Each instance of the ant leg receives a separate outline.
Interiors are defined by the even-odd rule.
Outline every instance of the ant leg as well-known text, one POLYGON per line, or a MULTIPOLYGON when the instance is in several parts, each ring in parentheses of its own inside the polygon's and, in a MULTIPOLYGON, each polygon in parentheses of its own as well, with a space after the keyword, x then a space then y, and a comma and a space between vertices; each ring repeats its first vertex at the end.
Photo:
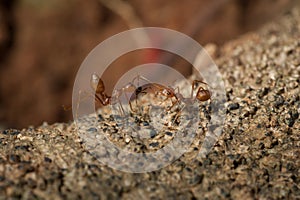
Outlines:
POLYGON ((146 82, 148 83, 146 84, 153 84, 153 82, 152 82, 148 79, 145 77, 141 75, 137 75, 132 81, 133 84, 136 79, 138 82, 138 87, 140 87, 140 86, 139 83, 140 85, 140 80, 142 80, 146 82))
POLYGON ((181 112, 185 107, 185 105, 183 105, 183 106, 176 114, 173 121, 172 122, 173 125, 178 118, 181 113, 181 112))
POLYGON ((177 87, 174 88, 176 89, 172 89, 174 93, 174 96, 173 97, 177 100, 173 101, 172 102, 172 106, 167 110, 171 110, 176 104, 180 102, 180 99, 181 101, 183 97, 182 96, 180 93, 180 90, 178 85, 177 87), (177 93, 175 92, 177 89, 177 93))
POLYGON ((135 92, 136 90, 136 86, 134 86, 134 83, 133 85, 132 82, 129 83, 124 87, 118 90, 118 98, 120 98, 123 93, 125 97, 127 102, 129 103, 130 109, 133 113, 134 112, 130 99, 127 94, 127 92, 135 92))
POLYGON ((95 101, 95 103, 99 103, 103 106, 107 105, 108 104, 104 104, 106 103, 98 96, 97 95, 90 92, 79 90, 79 96, 76 107, 76 118, 78 118, 78 113, 80 102, 84 101, 87 98, 93 98, 95 101), (82 95, 84 94, 84 96, 82 99, 82 95))
POLYGON ((152 83, 150 80, 145 77, 141 75, 138 75, 132 79, 132 82, 133 84, 136 79, 138 82, 138 86, 139 88, 140 79, 145 81, 149 83, 152 83))
POLYGON ((178 85, 176 88, 175 86, 174 93, 177 89, 177 93, 180 93, 180 90, 178 85))
POLYGON ((133 112, 135 112, 133 109, 131 102, 126 92, 125 93, 124 91, 126 100, 129 104, 130 110, 133 112))
POLYGON ((207 85, 209 85, 207 83, 199 80, 195 80, 194 79, 193 84, 200 83, 207 85))
MULTIPOLYGON (((180 102, 178 100, 174 101, 176 102, 172 101, 172 105, 168 108, 165 110, 170 111, 176 104, 176 103, 180 102)), ((166 101, 168 99, 167 97, 166 101)))
MULTIPOLYGON (((68 111, 72 109, 72 105, 67 105, 69 106, 63 105, 62 106, 66 112, 67 111, 68 111)), ((79 94, 79 99, 78 103, 79 103, 85 99, 81 99, 81 96, 82 92, 80 89, 79 94)), ((88 96, 93 98, 94 97, 90 94, 86 92, 84 93, 87 93, 85 97, 86 98, 88 96)))
MULTIPOLYGON (((137 88, 140 88, 140 84, 139 86, 140 82, 139 84, 140 80, 140 75, 137 75, 136 77, 132 79, 132 83, 134 84, 134 82, 137 78, 138 83, 137 84, 137 88)), ((137 102, 138 94, 139 94, 135 89, 135 95, 134 93, 135 97, 135 101, 136 107, 138 105, 137 102)), ((130 104, 131 106, 131 103, 130 104)))
MULTIPOLYGON (((82 94, 82 90, 79 90, 79 97, 76 107, 76 119, 78 119, 78 114, 79 106, 80 102, 81 102, 85 99, 81 99, 82 94)), ((92 97, 90 96, 91 94, 85 91, 86 95, 87 96, 83 96, 85 97, 83 98, 92 97)))
POLYGON ((125 114, 124 109, 120 100, 119 98, 118 100, 119 108, 121 112, 119 112, 123 115, 121 116, 125 116, 125 114))
POLYGON ((122 92, 121 88, 120 90, 115 89, 113 92, 111 103, 113 105, 117 103, 118 103, 119 110, 123 117, 124 116, 125 116, 124 108, 123 108, 121 100, 120 102, 120 97, 122 93, 122 92), (116 101, 113 100, 117 99, 116 100, 116 101))

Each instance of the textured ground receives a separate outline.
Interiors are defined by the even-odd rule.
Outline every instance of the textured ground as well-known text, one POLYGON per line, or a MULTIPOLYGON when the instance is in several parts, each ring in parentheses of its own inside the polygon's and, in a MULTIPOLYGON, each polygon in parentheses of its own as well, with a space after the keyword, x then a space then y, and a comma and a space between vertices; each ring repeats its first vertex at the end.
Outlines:
MULTIPOLYGON (((74 124, 64 124, 44 125, 39 127, 20 130, 7 130, 0 133, 0 198, 8 197, 28 199, 130 199, 247 199, 300 199, 300 123, 299 119, 300 107, 300 14, 299 10, 294 10, 275 23, 267 26, 257 33, 249 34, 212 51, 216 58, 217 63, 224 78, 228 101, 227 105, 226 123, 223 130, 223 134, 213 149, 205 159, 189 162, 190 153, 185 155, 167 167, 151 173, 133 174, 116 171, 101 165, 83 148, 81 140, 77 137, 74 124)), ((119 132, 104 118, 107 134, 119 132)))

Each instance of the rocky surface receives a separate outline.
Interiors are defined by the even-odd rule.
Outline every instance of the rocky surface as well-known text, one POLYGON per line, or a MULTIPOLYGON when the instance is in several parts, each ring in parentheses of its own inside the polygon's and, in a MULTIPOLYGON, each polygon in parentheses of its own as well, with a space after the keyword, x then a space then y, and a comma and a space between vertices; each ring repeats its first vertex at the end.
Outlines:
MULTIPOLYGON (((191 161, 192 154, 185 154, 169 166, 153 172, 137 174, 121 172, 102 165, 83 147, 81 138, 76 134, 76 127, 73 123, 65 124, 43 125, 39 127, 20 130, 9 129, 0 133, 0 197, 4 199, 9 197, 15 199, 134 199, 300 199, 300 122, 299 118, 300 108, 300 14, 299 10, 293 10, 276 22, 265 27, 257 33, 249 34, 214 50, 216 61, 224 78, 227 95, 227 105, 226 122, 222 135, 211 152, 204 158, 191 161)), ((118 132, 105 117, 99 117, 106 126, 106 130, 109 134, 118 132)), ((196 146, 194 150, 199 151, 196 146)))

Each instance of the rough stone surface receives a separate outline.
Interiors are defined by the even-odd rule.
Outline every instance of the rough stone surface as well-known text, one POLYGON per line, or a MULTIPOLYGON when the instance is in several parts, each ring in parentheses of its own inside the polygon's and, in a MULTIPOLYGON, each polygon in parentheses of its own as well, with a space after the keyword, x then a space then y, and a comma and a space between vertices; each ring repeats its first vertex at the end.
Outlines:
MULTIPOLYGON (((257 33, 250 34, 216 49, 216 61, 224 78, 228 101, 227 104, 226 123, 221 136, 213 149, 206 158, 190 162, 191 153, 186 154, 167 167, 151 173, 134 174, 117 171, 102 165, 82 147, 82 141, 76 134, 76 127, 73 123, 65 124, 43 125, 39 127, 20 130, 6 130, 0 133, 0 198, 25 199, 176 199, 300 199, 300 123, 299 119, 300 107, 300 14, 299 10, 293 10, 275 23, 270 24, 257 33)), ((100 116, 100 123, 105 124, 107 133, 117 135, 118 130, 109 122, 109 118, 100 116)), ((150 146, 154 148, 160 147, 160 143, 152 141, 150 146)), ((124 137, 124 145, 131 144, 131 138, 124 137)), ((149 133, 153 140, 160 134, 149 133)), ((167 136, 172 137, 172 132, 168 132, 167 136)), ((170 141, 167 137, 164 141, 170 141)), ((199 150, 194 146, 195 151, 199 150)))

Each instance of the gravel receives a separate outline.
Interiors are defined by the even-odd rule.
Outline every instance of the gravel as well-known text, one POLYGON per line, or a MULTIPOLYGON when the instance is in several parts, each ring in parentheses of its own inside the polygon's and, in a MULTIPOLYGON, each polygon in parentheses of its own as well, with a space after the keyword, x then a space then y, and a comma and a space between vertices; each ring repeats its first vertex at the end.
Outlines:
MULTIPOLYGON (((300 14, 299 10, 294 9, 276 22, 268 25, 256 33, 250 33, 221 47, 216 48, 215 60, 223 76, 227 95, 227 104, 226 120, 222 135, 206 158, 193 159, 200 149, 199 145, 203 138, 207 121, 210 119, 208 105, 203 105, 201 110, 207 110, 200 124, 199 134, 192 143, 189 151, 170 165, 157 171, 137 174, 121 172, 103 165, 84 148, 84 141, 77 136, 75 123, 63 124, 43 125, 39 127, 31 127, 21 130, 10 129, 0 132, 0 198, 25 199, 185 199, 300 199, 300 122, 299 118, 300 106, 300 14)), ((120 129, 119 125, 108 115, 101 114, 91 118, 96 126, 87 128, 86 134, 93 134, 101 129, 104 134, 119 145, 135 152, 150 152, 160 148, 174 138, 173 124, 167 124, 167 128, 162 132, 152 132, 147 119, 138 119, 146 131, 142 133, 148 139, 132 137, 129 130, 120 129)), ((167 117, 175 117, 169 113, 167 117)))

